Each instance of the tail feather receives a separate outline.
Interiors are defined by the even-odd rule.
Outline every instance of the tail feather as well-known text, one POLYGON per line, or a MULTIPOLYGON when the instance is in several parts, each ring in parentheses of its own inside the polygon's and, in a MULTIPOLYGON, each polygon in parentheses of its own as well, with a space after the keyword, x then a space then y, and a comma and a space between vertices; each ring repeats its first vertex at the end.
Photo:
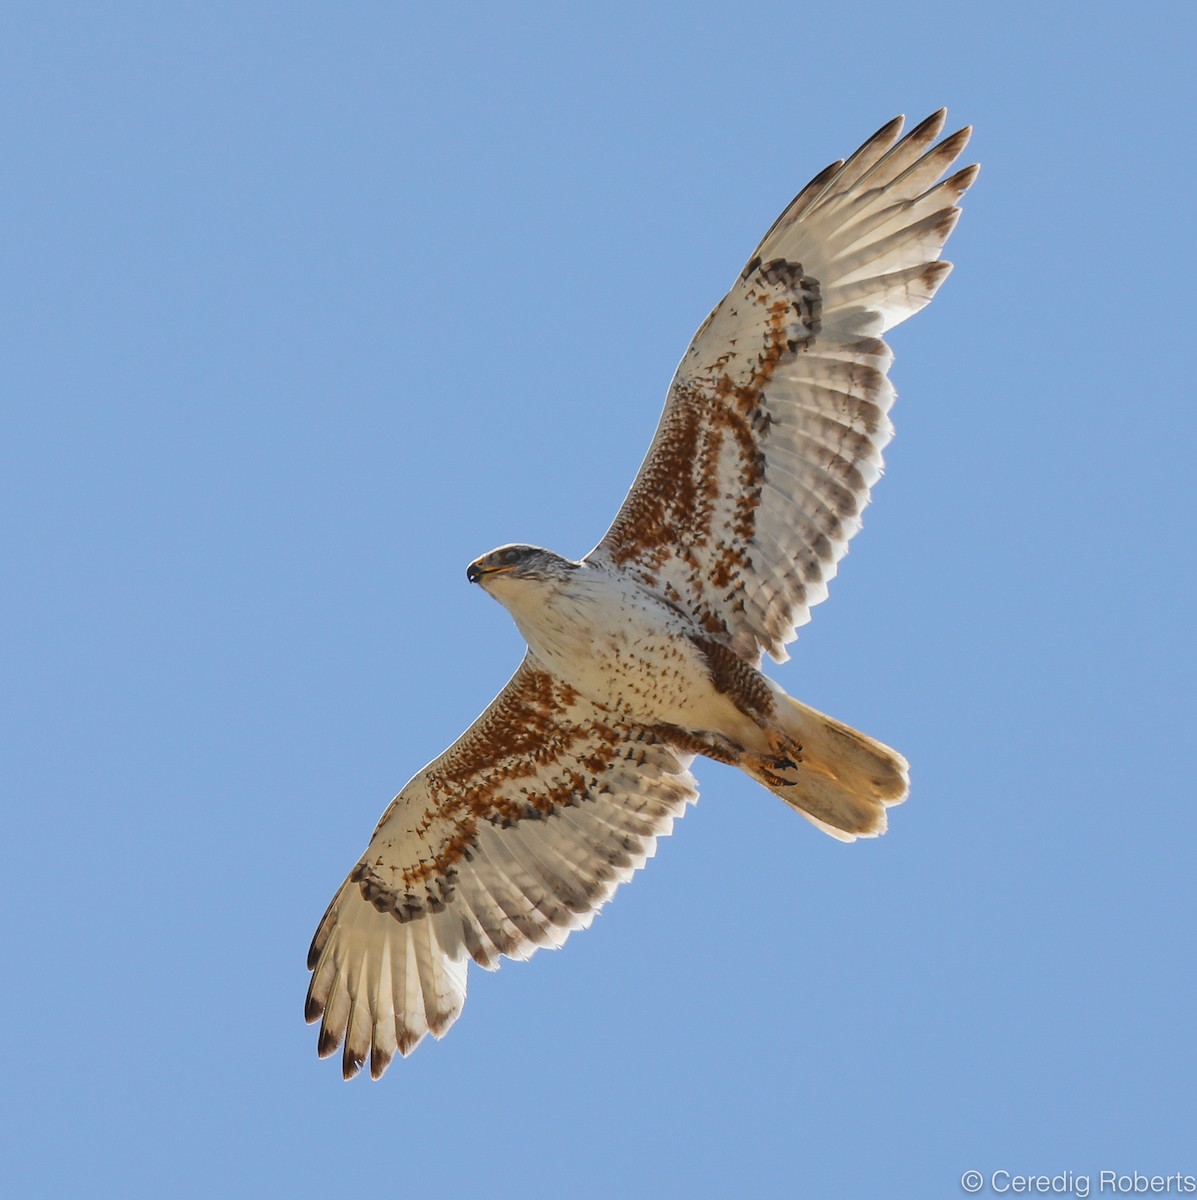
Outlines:
POLYGON ((883 744, 781 693, 777 697, 777 720, 784 734, 801 748, 799 763, 775 770, 749 768, 752 775, 767 788, 825 832, 843 841, 880 835, 887 829, 886 809, 905 800, 909 790, 908 764, 904 757, 883 744))

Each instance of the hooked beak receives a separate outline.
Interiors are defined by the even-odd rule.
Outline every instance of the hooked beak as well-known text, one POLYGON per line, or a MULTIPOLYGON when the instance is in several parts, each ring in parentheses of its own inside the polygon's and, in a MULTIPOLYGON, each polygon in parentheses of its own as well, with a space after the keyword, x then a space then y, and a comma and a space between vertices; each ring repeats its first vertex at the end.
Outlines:
POLYGON ((509 566, 488 566, 483 564, 481 560, 476 560, 467 567, 467 578, 470 583, 478 583, 487 575, 506 573, 510 572, 513 568, 509 566))

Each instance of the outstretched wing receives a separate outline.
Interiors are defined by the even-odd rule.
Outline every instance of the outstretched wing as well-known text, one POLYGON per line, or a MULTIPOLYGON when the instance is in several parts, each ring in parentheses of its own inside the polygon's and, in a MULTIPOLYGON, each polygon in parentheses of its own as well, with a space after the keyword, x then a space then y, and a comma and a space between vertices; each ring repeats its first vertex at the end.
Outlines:
POLYGON ((587 926, 615 888, 640 868, 697 793, 688 769, 692 756, 673 748, 649 730, 621 725, 550 673, 530 654, 496 699, 453 746, 410 781, 385 812, 365 853, 335 896, 316 931, 307 960, 312 976, 305 1013, 309 1022, 322 1018, 318 1053, 326 1057, 344 1041, 343 1074, 349 1079, 369 1057, 372 1076, 380 1077, 396 1051, 409 1053, 427 1032, 442 1036, 460 1013, 465 998, 467 955, 489 970, 498 967, 500 956, 525 959, 541 946, 559 946, 573 929, 587 926))
POLYGON ((618 516, 589 558, 621 569, 680 607, 755 664, 766 650, 778 662, 814 604, 823 600, 882 468, 882 451, 891 438, 890 350, 879 334, 926 306, 951 267, 938 258, 959 214, 956 202, 977 175, 975 165, 938 182, 968 142, 968 128, 930 148, 944 126, 942 109, 900 140, 902 118, 889 122, 848 160, 828 167, 802 191, 775 223, 730 291, 699 329, 676 373, 654 441, 618 516))

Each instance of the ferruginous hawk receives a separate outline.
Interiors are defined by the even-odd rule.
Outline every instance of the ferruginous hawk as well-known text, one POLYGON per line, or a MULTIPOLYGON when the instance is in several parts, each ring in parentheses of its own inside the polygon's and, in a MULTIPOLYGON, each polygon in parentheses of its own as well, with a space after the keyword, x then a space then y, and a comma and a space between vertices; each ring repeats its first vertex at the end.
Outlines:
POLYGON ((522 663, 495 700, 457 742, 409 781, 381 818, 368 847, 328 907, 311 943, 306 1020, 322 1022, 317 1050, 325 1057, 342 1044, 346 1079, 368 1060, 374 1078, 430 1032, 441 1037, 462 1012, 469 959, 494 970, 503 955, 520 960, 586 926, 617 887, 640 868, 698 792, 688 768, 696 754, 738 766, 825 832, 846 841, 884 832, 887 809, 908 795, 907 762, 893 750, 797 702, 758 670, 765 651, 776 661, 819 601, 856 531, 891 435, 890 352, 880 335, 928 304, 950 269, 939 258, 977 167, 942 178, 967 143, 967 128, 935 144, 945 120, 941 110, 901 138, 902 119, 889 122, 846 161, 830 165, 799 194, 768 232, 727 294, 701 326, 678 367, 655 438, 621 510, 596 548, 578 562, 527 544, 502 546, 471 563, 467 576, 508 609, 529 645, 522 663))

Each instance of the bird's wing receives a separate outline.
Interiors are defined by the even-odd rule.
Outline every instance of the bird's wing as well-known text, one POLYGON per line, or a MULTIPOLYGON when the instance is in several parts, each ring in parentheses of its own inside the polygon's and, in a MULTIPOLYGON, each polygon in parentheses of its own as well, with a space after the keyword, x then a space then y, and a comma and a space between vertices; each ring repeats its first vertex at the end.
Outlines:
POLYGON ((798 195, 769 231, 732 289, 697 332, 675 375, 654 441, 614 523, 588 559, 622 570, 686 611, 753 663, 766 651, 779 662, 813 605, 823 600, 882 468, 882 452, 893 432, 888 413, 895 393, 886 376, 892 355, 880 334, 927 305, 951 267, 938 259, 959 215, 955 203, 976 177, 975 165, 941 180, 968 141, 968 128, 932 147, 945 121, 941 110, 900 140, 901 117, 887 124, 846 161, 829 166, 798 195))
POLYGON ((587 926, 615 888, 643 864, 697 793, 688 768, 691 758, 649 730, 619 724, 541 666, 530 653, 496 699, 453 746, 411 780, 385 812, 364 855, 333 899, 316 932, 309 954, 308 1022, 322 1018, 318 1051, 325 1057, 344 1042, 343 1073, 349 1079, 369 1056, 372 1076, 379 1077, 397 1050, 406 1055, 428 1031, 441 1037, 459 1014, 465 999, 467 956, 491 970, 502 956, 525 959, 541 946, 559 946, 572 930, 587 926))

